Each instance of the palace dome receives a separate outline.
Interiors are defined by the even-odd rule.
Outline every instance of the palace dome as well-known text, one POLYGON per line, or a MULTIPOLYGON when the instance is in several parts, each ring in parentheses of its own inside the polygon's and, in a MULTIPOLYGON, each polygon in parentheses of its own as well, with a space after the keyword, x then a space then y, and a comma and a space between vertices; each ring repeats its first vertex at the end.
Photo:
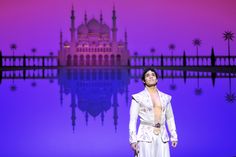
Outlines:
POLYGON ((87 23, 89 33, 100 33, 101 26, 99 22, 94 18, 92 18, 88 23, 88 25, 87 23))
POLYGON ((104 24, 102 24, 101 27, 101 33, 105 34, 109 34, 110 33, 110 29, 108 25, 104 24))
POLYGON ((88 29, 86 25, 85 24, 81 24, 78 28, 78 33, 81 34, 87 34, 89 30, 88 29))

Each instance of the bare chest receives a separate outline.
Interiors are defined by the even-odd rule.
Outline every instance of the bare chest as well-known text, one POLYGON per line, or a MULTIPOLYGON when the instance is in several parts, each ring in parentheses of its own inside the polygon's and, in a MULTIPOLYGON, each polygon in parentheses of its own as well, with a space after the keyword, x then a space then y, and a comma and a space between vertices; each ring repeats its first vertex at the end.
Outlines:
POLYGON ((156 93, 154 94, 150 94, 151 100, 154 108, 157 107, 157 108, 161 108, 161 103, 159 95, 156 93))

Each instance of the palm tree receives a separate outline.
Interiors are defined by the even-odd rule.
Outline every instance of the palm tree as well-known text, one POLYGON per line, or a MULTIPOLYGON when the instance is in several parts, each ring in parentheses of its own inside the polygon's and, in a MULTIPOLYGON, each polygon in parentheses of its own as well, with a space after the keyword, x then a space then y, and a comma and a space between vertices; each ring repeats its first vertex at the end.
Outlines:
POLYGON ((170 44, 169 47, 169 49, 171 52, 172 59, 171 60, 172 63, 171 63, 173 67, 173 51, 175 50, 176 46, 174 44, 170 44))
POLYGON ((198 56, 198 47, 202 46, 201 45, 201 40, 197 38, 196 37, 193 41, 193 45, 196 47, 197 57, 197 65, 199 65, 198 56))
POLYGON ((10 45, 10 49, 11 48, 13 52, 13 57, 16 49, 17 49, 17 45, 14 43, 10 45))
POLYGON ((172 90, 176 90, 176 84, 174 82, 174 73, 175 72, 171 71, 171 77, 172 83, 170 85, 170 89, 172 90))
POLYGON ((150 49, 151 55, 152 53, 152 66, 154 62, 154 54, 156 51, 156 49, 154 47, 150 49))
POLYGON ((229 66, 230 64, 230 41, 233 41, 234 35, 234 33, 230 31, 226 31, 223 33, 223 37, 226 41, 227 39, 228 45, 228 52, 229 66))
POLYGON ((53 57, 54 53, 52 51, 50 52, 49 53, 50 58, 51 56, 51 65, 53 65, 53 57))
POLYGON ((14 82, 14 78, 13 77, 12 84, 10 87, 10 90, 14 92, 14 90, 15 92, 17 88, 14 82))
POLYGON ((14 43, 13 42, 10 46, 11 49, 13 53, 13 67, 15 64, 15 50, 17 49, 17 45, 14 43))
POLYGON ((12 84, 10 87, 10 90, 14 92, 14 90, 15 92, 17 88, 16 85, 12 84))
MULTIPOLYGON (((50 53, 49 51, 49 55, 51 58, 51 66, 53 63, 53 58, 52 58, 54 53, 51 51, 50 53)), ((54 81, 52 77, 49 81, 51 83, 55 82, 54 81)))
POLYGON ((35 77, 35 71, 34 70, 36 69, 34 69, 32 75, 33 79, 33 83, 32 81, 31 85, 33 88, 37 86, 37 84, 35 80, 36 75, 35 77))
POLYGON ((227 95, 225 97, 227 102, 232 103, 236 100, 236 96, 235 93, 232 92, 231 85, 231 73, 229 73, 229 92, 225 94, 227 95))
POLYGON ((33 66, 35 66, 35 54, 37 50, 36 48, 32 48, 31 51, 33 54, 33 66))
POLYGON ((134 52, 135 60, 135 66, 137 66, 137 60, 138 52, 136 51, 134 52))
MULTIPOLYGON (((136 51, 134 52, 135 60, 135 66, 137 66, 137 60, 138 52, 136 51)), ((135 75, 134 73, 135 77, 135 82, 138 82, 137 75, 137 69, 135 69, 135 75)))
POLYGON ((197 95, 201 95, 202 93, 202 89, 200 88, 199 81, 200 75, 199 77, 199 72, 197 72, 197 88, 195 88, 195 94, 197 95))
POLYGON ((31 84, 32 87, 36 87, 37 85, 37 84, 34 80, 31 84))
POLYGON ((48 54, 52 57, 53 56, 53 52, 52 51, 48 54))

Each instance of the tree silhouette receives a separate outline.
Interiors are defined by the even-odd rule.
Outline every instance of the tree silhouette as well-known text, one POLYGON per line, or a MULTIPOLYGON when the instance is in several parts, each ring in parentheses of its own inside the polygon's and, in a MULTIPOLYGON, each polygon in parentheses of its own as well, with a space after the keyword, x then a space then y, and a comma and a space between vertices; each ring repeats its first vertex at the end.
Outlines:
POLYGON ((172 90, 176 90, 176 84, 174 82, 174 71, 171 71, 171 80, 170 89, 172 90))
POLYGON ((230 41, 233 41, 234 37, 234 33, 230 31, 225 31, 223 34, 223 38, 224 38, 226 42, 227 39, 228 45, 228 52, 229 66, 230 64, 230 41))
POLYGON ((200 79, 199 81, 200 77, 199 72, 197 72, 197 88, 195 88, 195 94, 197 95, 201 95, 202 93, 202 89, 200 87, 199 83, 200 79))
POLYGON ((31 85, 33 88, 37 86, 37 84, 35 80, 36 74, 35 73, 35 69, 34 69, 32 74, 33 82, 32 81, 31 85))
POLYGON ((17 88, 15 84, 15 71, 12 71, 11 75, 12 73, 12 83, 10 87, 10 90, 14 92, 14 90, 15 92, 17 88))
POLYGON ((226 96, 226 101, 230 103, 233 103, 236 99, 236 95, 233 93, 227 93, 226 96))
POLYGON ((48 54, 52 57, 53 56, 53 52, 52 51, 48 54))
POLYGON ((13 52, 13 57, 16 49, 17 49, 17 45, 14 43, 10 45, 10 47, 13 52))
POLYGON ((36 87, 37 85, 37 84, 34 80, 31 84, 32 87, 36 87))
POLYGON ((10 46, 11 51, 12 49, 13 55, 13 67, 15 64, 15 50, 17 49, 17 45, 14 43, 13 42, 10 46))
POLYGON ((227 95, 225 97, 227 102, 232 103, 236 100, 236 96, 235 93, 232 92, 231 85, 231 73, 229 73, 229 92, 225 94, 227 95))
POLYGON ((152 55, 152 66, 154 62, 154 54, 156 51, 156 49, 155 48, 151 48, 150 51, 152 55))
POLYGON ((35 54, 37 50, 36 48, 32 48, 31 51, 35 57, 35 54))
POLYGON ((50 58, 51 56, 51 65, 53 65, 53 57, 54 53, 52 51, 50 52, 49 53, 50 58))
MULTIPOLYGON (((134 52, 135 60, 135 66, 137 66, 137 58, 136 57, 138 56, 138 52, 136 51, 134 52)), ((135 79, 134 79, 136 83, 138 82, 137 75, 137 69, 135 69, 135 79)))
POLYGON ((16 91, 16 89, 17 89, 15 85, 14 84, 10 86, 11 91, 16 91))
POLYGON ((33 54, 33 66, 35 66, 35 54, 37 50, 36 48, 32 48, 31 51, 33 54))
POLYGON ((198 60, 199 60, 198 57, 198 49, 201 45, 201 40, 197 38, 196 37, 193 41, 193 44, 196 48, 197 56, 197 65, 199 65, 199 61, 198 60))
POLYGON ((137 60, 138 52, 136 51, 134 52, 135 60, 135 66, 137 66, 137 60))
POLYGON ((172 67, 173 65, 173 51, 175 50, 176 46, 174 44, 170 44, 169 47, 170 52, 171 50, 171 59, 172 57, 171 61, 172 67))
POLYGON ((10 90, 14 92, 15 90, 16 92, 17 88, 14 82, 14 78, 12 81, 13 81, 12 85, 10 86, 10 90))

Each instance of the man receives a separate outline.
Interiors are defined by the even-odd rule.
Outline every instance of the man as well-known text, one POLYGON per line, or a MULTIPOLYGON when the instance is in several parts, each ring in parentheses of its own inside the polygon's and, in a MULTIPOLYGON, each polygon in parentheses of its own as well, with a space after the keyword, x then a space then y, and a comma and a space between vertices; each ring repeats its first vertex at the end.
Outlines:
POLYGON ((129 141, 133 150, 135 151, 135 155, 139 157, 170 157, 169 147, 169 143, 168 145, 169 138, 165 124, 167 123, 168 129, 170 133, 171 137, 170 139, 173 147, 177 147, 177 140, 178 142, 175 123, 174 116, 172 111, 171 102, 171 96, 164 93, 160 91, 156 86, 158 82, 158 76, 155 70, 150 67, 143 72, 142 80, 144 84, 145 88, 144 90, 136 94, 132 95, 132 100, 130 110, 129 135, 129 141), (136 127, 138 115, 140 119, 140 126, 139 124, 138 134, 136 134, 136 127))

